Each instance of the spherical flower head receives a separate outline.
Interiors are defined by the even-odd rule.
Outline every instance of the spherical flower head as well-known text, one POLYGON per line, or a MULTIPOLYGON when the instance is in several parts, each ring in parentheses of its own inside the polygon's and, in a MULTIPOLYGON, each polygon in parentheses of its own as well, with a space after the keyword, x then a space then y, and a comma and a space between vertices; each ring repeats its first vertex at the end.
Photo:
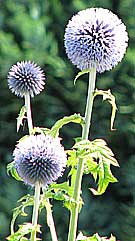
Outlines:
POLYGON ((15 166, 19 176, 22 178, 25 183, 34 186, 38 183, 42 186, 45 186, 52 183, 53 182, 59 178, 62 174, 66 165, 67 158, 63 147, 60 143, 60 139, 58 138, 52 138, 50 135, 46 136, 42 134, 36 136, 32 135, 31 135, 19 141, 13 153, 13 157, 15 162, 15 166))
POLYGON ((72 18, 69 22, 66 28, 64 37, 65 41, 65 46, 68 57, 75 66, 82 70, 91 68, 96 67, 97 72, 104 72, 105 70, 109 70, 113 67, 117 65, 122 59, 126 50, 128 42, 128 37, 125 26, 122 22, 117 16, 107 9, 99 8, 88 8, 90 9, 83 10, 79 12, 74 16, 72 18))
POLYGON ((17 62, 17 64, 12 66, 8 74, 8 81, 9 89, 16 95, 21 97, 25 96, 26 93, 28 93, 33 97, 41 92, 44 88, 45 82, 44 83, 45 77, 45 76, 42 69, 33 62, 29 61, 23 61, 21 62, 17 62))

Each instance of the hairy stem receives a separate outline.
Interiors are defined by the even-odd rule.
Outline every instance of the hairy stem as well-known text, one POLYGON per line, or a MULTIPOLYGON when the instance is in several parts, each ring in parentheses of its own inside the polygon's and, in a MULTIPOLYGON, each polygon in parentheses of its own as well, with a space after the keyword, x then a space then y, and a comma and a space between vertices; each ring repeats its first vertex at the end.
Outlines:
MULTIPOLYGON (((81 190, 81 185, 83 173, 84 165, 84 161, 83 159, 79 159, 76 175, 73 198, 75 202, 73 206, 72 205, 71 213, 69 230, 68 241, 75 241, 76 239, 76 234, 78 217, 79 209, 79 202, 81 190)), ((90 69, 89 77, 89 81, 88 92, 86 108, 85 113, 85 123, 82 132, 82 139, 88 139, 89 132, 90 126, 91 117, 93 104, 93 93, 95 88, 96 74, 96 68, 91 68, 93 69, 90 69)))
POLYGON ((36 241, 36 237, 37 225, 38 216, 38 212, 40 201, 40 184, 37 182, 35 186, 35 189, 34 202, 33 212, 32 219, 33 230, 31 234, 31 239, 29 240, 33 241, 36 241))
POLYGON ((25 104, 27 116, 28 126, 30 135, 31 133, 32 128, 33 130, 32 116, 31 111, 30 98, 30 94, 27 92, 25 95, 25 104))
POLYGON ((46 206, 47 214, 47 223, 50 229, 52 240, 53 241, 58 241, 57 234, 56 233, 55 226, 54 222, 51 208, 51 205, 48 198, 47 201, 47 208, 46 206))

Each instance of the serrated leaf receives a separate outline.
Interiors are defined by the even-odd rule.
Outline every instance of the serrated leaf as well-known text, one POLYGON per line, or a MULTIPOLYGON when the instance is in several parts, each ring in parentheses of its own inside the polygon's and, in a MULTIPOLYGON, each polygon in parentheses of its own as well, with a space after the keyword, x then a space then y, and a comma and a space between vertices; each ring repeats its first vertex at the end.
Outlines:
POLYGON ((33 196, 30 196, 29 194, 24 196, 17 202, 21 202, 21 203, 18 207, 14 208, 13 212, 13 216, 11 222, 11 235, 14 234, 14 225, 16 220, 19 215, 23 216, 27 216, 27 213, 25 212, 25 208, 29 206, 33 205, 33 196))
POLYGON ((10 163, 7 165, 7 172, 8 176, 10 174, 12 174, 10 175, 18 181, 22 181, 22 180, 18 174, 15 167, 14 162, 14 161, 10 163))
POLYGON ((73 114, 75 115, 67 116, 57 121, 51 129, 50 131, 50 135, 54 137, 57 137, 59 135, 59 131, 62 127, 62 126, 72 122, 74 123, 78 123, 78 124, 82 125, 84 124, 84 120, 83 117, 80 116, 80 114, 73 114))
POLYGON ((83 173, 88 174, 89 174, 91 171, 94 176, 95 181, 97 178, 97 173, 96 175, 97 171, 98 165, 96 161, 95 161, 91 158, 92 159, 88 159, 84 169, 86 171, 83 173))
POLYGON ((72 167, 76 167, 78 162, 78 158, 77 153, 75 149, 71 150, 69 150, 67 151, 68 157, 67 163, 67 167, 72 166, 72 167))
POLYGON ((116 112, 117 108, 114 95, 113 96, 110 90, 106 91, 96 89, 94 93, 94 99, 97 95, 101 95, 103 96, 103 100, 108 100, 108 101, 111 105, 112 106, 111 121, 111 130, 116 130, 113 128, 116 112))
POLYGON ((23 125, 23 119, 27 117, 25 115, 26 111, 26 107, 24 106, 23 106, 22 107, 19 114, 17 118, 17 132, 18 132, 21 125, 23 125))
POLYGON ((85 74, 90 72, 90 69, 86 69, 82 71, 77 74, 74 80, 74 86, 76 82, 79 77, 85 74))
POLYGON ((117 161, 114 157, 114 153, 112 151, 108 146, 107 148, 107 145, 105 141, 101 139, 97 139, 93 141, 93 146, 95 145, 96 150, 100 152, 104 157, 105 158, 110 160, 110 164, 114 165, 115 166, 119 167, 119 165, 117 161))
POLYGON ((74 190, 70 187, 72 186, 69 186, 69 182, 64 182, 62 183, 58 183, 60 184, 55 183, 51 184, 51 188, 53 188, 54 192, 57 192, 59 190, 64 191, 70 195, 72 195, 73 191, 74 190))
MULTIPOLYGON (((71 208, 75 203, 74 199, 73 198, 73 187, 69 185, 69 182, 65 182, 60 184, 55 183, 51 184, 48 188, 48 189, 44 191, 44 195, 41 199, 40 207, 41 209, 47 205, 46 203, 46 199, 49 198, 60 201, 63 201, 64 206, 70 210, 71 210, 71 208)), ((80 197, 79 206, 79 211, 80 211, 83 204, 83 202, 81 198, 80 197)))
POLYGON ((65 182, 60 184, 54 183, 50 185, 45 193, 45 201, 47 197, 48 198, 54 198, 52 199, 63 201, 65 204, 65 202, 69 202, 69 201, 73 194, 73 189, 70 185, 69 187, 69 182, 65 182))
POLYGON ((78 158, 77 151, 75 149, 67 151, 68 157, 67 163, 67 167, 70 167, 70 172, 68 173, 68 177, 72 178, 71 179, 71 187, 74 188, 75 181, 76 177, 76 173, 78 161, 79 160, 78 158))
POLYGON ((100 237, 97 233, 92 236, 88 237, 83 235, 83 234, 84 233, 80 232, 77 237, 76 241, 116 241, 116 238, 115 237, 111 235, 112 236, 108 239, 107 237, 100 237))
POLYGON ((95 190, 92 188, 89 189, 92 191, 94 195, 100 195, 104 193, 106 189, 110 182, 111 183, 117 182, 117 180, 112 174, 110 168, 110 162, 109 164, 108 159, 106 159, 102 156, 101 155, 100 160, 98 166, 97 172, 98 178, 98 186, 97 190, 95 190))
POLYGON ((69 152, 69 164, 72 166, 71 171, 74 167, 75 168, 73 164, 77 162, 73 160, 78 160, 78 158, 79 158, 83 159, 85 164, 84 167, 84 174, 89 174, 90 172, 93 176, 95 181, 97 181, 98 179, 97 186, 97 190, 90 188, 94 195, 100 195, 104 193, 109 183, 113 183, 118 181, 117 180, 113 175, 111 171, 111 165, 118 166, 119 166, 118 162, 117 161, 114 157, 114 155, 110 148, 109 148, 104 140, 100 139, 97 139, 93 141, 85 140, 81 140, 80 142, 76 142, 74 146, 73 147, 74 152, 69 152))
MULTIPOLYGON (((28 240, 28 239, 24 237, 26 235, 31 233, 33 229, 35 229, 31 223, 25 223, 21 225, 19 225, 19 229, 14 233, 12 233, 9 237, 5 238, 10 241, 18 241, 22 240, 20 241, 28 240)), ((36 230, 36 231, 40 233, 40 225, 37 225, 36 230)), ((37 238, 36 240, 38 240, 37 238)))

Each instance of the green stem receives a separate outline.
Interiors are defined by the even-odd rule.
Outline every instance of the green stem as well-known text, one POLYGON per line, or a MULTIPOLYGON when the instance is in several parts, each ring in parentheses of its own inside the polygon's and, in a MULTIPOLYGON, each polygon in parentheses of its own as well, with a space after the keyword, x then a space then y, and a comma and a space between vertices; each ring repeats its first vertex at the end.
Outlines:
MULTIPOLYGON (((75 202, 76 203, 72 206, 71 213, 70 223, 69 230, 68 241, 75 241, 76 237, 77 224, 78 218, 79 208, 79 204, 81 189, 81 185, 83 173, 84 165, 84 160, 80 159, 79 160, 76 175, 73 198, 75 202)), ((82 134, 82 139, 88 139, 89 132, 90 126, 91 117, 93 104, 93 93, 95 88, 96 74, 96 68, 92 68, 90 71, 89 76, 89 81, 88 92, 86 108, 85 113, 85 123, 83 127, 82 134)))
POLYGON ((37 182, 35 186, 35 190, 34 201, 33 213, 32 218, 33 231, 31 233, 31 239, 29 240, 33 241, 36 241, 36 237, 37 225, 38 216, 38 212, 40 201, 40 184, 37 182))
POLYGON ((27 116, 28 126, 30 135, 31 133, 32 128, 33 130, 32 116, 31 111, 30 98, 30 94, 27 92, 25 95, 25 104, 27 116))
POLYGON ((51 205, 48 198, 47 203, 47 208, 46 206, 47 214, 47 223, 50 229, 52 240, 53 241, 58 241, 58 240, 57 236, 54 222, 51 208, 51 205))
MULTIPOLYGON (((33 229, 31 233, 31 239, 29 240, 33 241, 36 241, 36 237, 37 225, 38 216, 38 212, 40 201, 40 184, 37 182, 35 185, 34 203, 33 211, 32 220, 33 229)), ((25 95, 25 104, 27 116, 27 120, 28 124, 29 133, 30 135, 33 128, 32 116, 31 112, 30 95, 28 92, 25 95)))

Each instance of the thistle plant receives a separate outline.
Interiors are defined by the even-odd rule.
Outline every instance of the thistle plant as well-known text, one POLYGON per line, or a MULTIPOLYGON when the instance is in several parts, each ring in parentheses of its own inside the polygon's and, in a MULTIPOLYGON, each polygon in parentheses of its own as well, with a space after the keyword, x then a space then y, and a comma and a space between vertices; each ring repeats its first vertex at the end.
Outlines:
MULTIPOLYGON (((85 123, 83 127, 82 136, 82 140, 88 139, 90 125, 94 94, 96 77, 96 72, 100 73, 111 69, 119 63, 122 59, 126 50, 128 41, 128 37, 125 26, 118 17, 107 9, 97 8, 91 8, 84 10, 80 11, 79 13, 72 17, 67 26, 65 32, 65 45, 67 54, 72 63, 77 66, 81 70, 85 71, 81 73, 89 72, 89 81, 88 94, 85 115, 85 123)), ((77 222, 79 210, 79 203, 81 188, 81 183, 83 174, 84 166, 84 160, 80 158, 78 164, 75 183, 74 188, 74 199, 76 203, 71 210, 71 215, 69 233, 68 241, 75 240, 76 236, 77 222)))
POLYGON ((19 175, 24 181, 27 184, 34 186, 38 183, 42 186, 45 187, 49 184, 53 183, 62 174, 63 170, 66 165, 66 155, 63 148, 60 143, 60 140, 55 138, 55 139, 49 136, 46 136, 41 134, 36 136, 32 135, 31 135, 22 140, 17 144, 15 149, 13 153, 14 163, 15 161, 15 167, 19 175))
POLYGON ((33 128, 33 126, 31 114, 30 100, 30 96, 33 97, 41 92, 44 88, 45 82, 44 83, 45 77, 42 69, 33 62, 33 63, 30 61, 23 61, 21 62, 17 62, 17 64, 12 66, 9 72, 8 77, 8 82, 9 88, 15 95, 26 98, 25 99, 25 106, 27 114, 27 117, 29 130, 30 132, 33 128))
POLYGON ((31 111, 30 98, 38 94, 44 89, 45 82, 45 75, 39 66, 30 61, 23 61, 12 66, 8 75, 8 85, 12 92, 18 96, 25 98, 25 105, 21 109, 17 121, 17 131, 23 122, 26 112, 28 124, 29 135, 25 136, 19 140, 13 152, 13 162, 8 165, 8 170, 14 178, 21 181, 35 189, 34 197, 28 194, 20 200, 21 204, 14 211, 11 223, 11 235, 6 239, 11 240, 29 240, 34 241, 38 240, 37 233, 41 231, 38 222, 38 213, 44 208, 46 208, 47 216, 47 223, 50 229, 51 235, 53 241, 58 241, 57 234, 52 214, 52 211, 49 199, 51 199, 63 201, 64 206, 70 211, 70 219, 69 226, 68 241, 82 240, 93 241, 101 241, 105 240, 116 241, 116 237, 112 236, 108 239, 105 237, 101 237, 97 234, 87 237, 80 233, 77 236, 77 230, 78 216, 83 204, 81 193, 81 184, 83 175, 91 174, 97 184, 97 190, 91 187, 90 189, 94 195, 100 195, 104 193, 109 183, 117 182, 111 171, 111 165, 119 166, 112 151, 107 145, 106 141, 101 139, 89 140, 92 110, 94 98, 98 95, 102 95, 104 100, 107 99, 112 106, 111 125, 111 129, 113 129, 113 124, 117 107, 116 106, 115 99, 110 90, 105 91, 96 89, 96 72, 101 73, 114 67, 121 61, 125 53, 128 43, 128 37, 125 26, 118 17, 107 9, 97 8, 92 8, 81 11, 72 17, 66 26, 64 40, 66 52, 71 62, 81 70, 76 77, 74 82, 85 73, 89 73, 89 79, 87 100, 86 104, 85 117, 83 117, 79 114, 74 114, 70 116, 66 116, 56 122, 51 129, 35 127, 33 123, 31 111), (60 142, 59 131, 64 125, 72 122, 81 125, 82 129, 82 133, 81 137, 75 137, 75 142, 73 146, 70 150, 65 151, 60 142), (17 216, 23 214, 25 207, 33 205, 32 223, 22 224, 15 233, 14 226, 17 216), (66 181, 62 183, 56 183, 57 179, 64 174, 65 167, 69 167, 68 177, 70 181, 66 181))
POLYGON ((30 93, 28 94, 32 97, 34 97, 34 95, 38 95, 44 88, 45 82, 44 83, 45 77, 45 76, 42 69, 33 62, 29 61, 23 61, 21 62, 17 62, 17 64, 12 66, 9 72, 8 77, 8 81, 9 89, 16 95, 21 97, 25 97, 26 93, 30 93))
POLYGON ((119 63, 122 59, 125 53, 127 46, 128 41, 128 37, 125 26, 117 16, 107 9, 99 8, 92 8, 80 11, 79 13, 72 17, 67 26, 65 32, 65 42, 66 52, 69 58, 73 64, 77 66, 80 70, 84 70, 94 68, 96 68, 96 72, 100 73, 111 69, 119 63))

